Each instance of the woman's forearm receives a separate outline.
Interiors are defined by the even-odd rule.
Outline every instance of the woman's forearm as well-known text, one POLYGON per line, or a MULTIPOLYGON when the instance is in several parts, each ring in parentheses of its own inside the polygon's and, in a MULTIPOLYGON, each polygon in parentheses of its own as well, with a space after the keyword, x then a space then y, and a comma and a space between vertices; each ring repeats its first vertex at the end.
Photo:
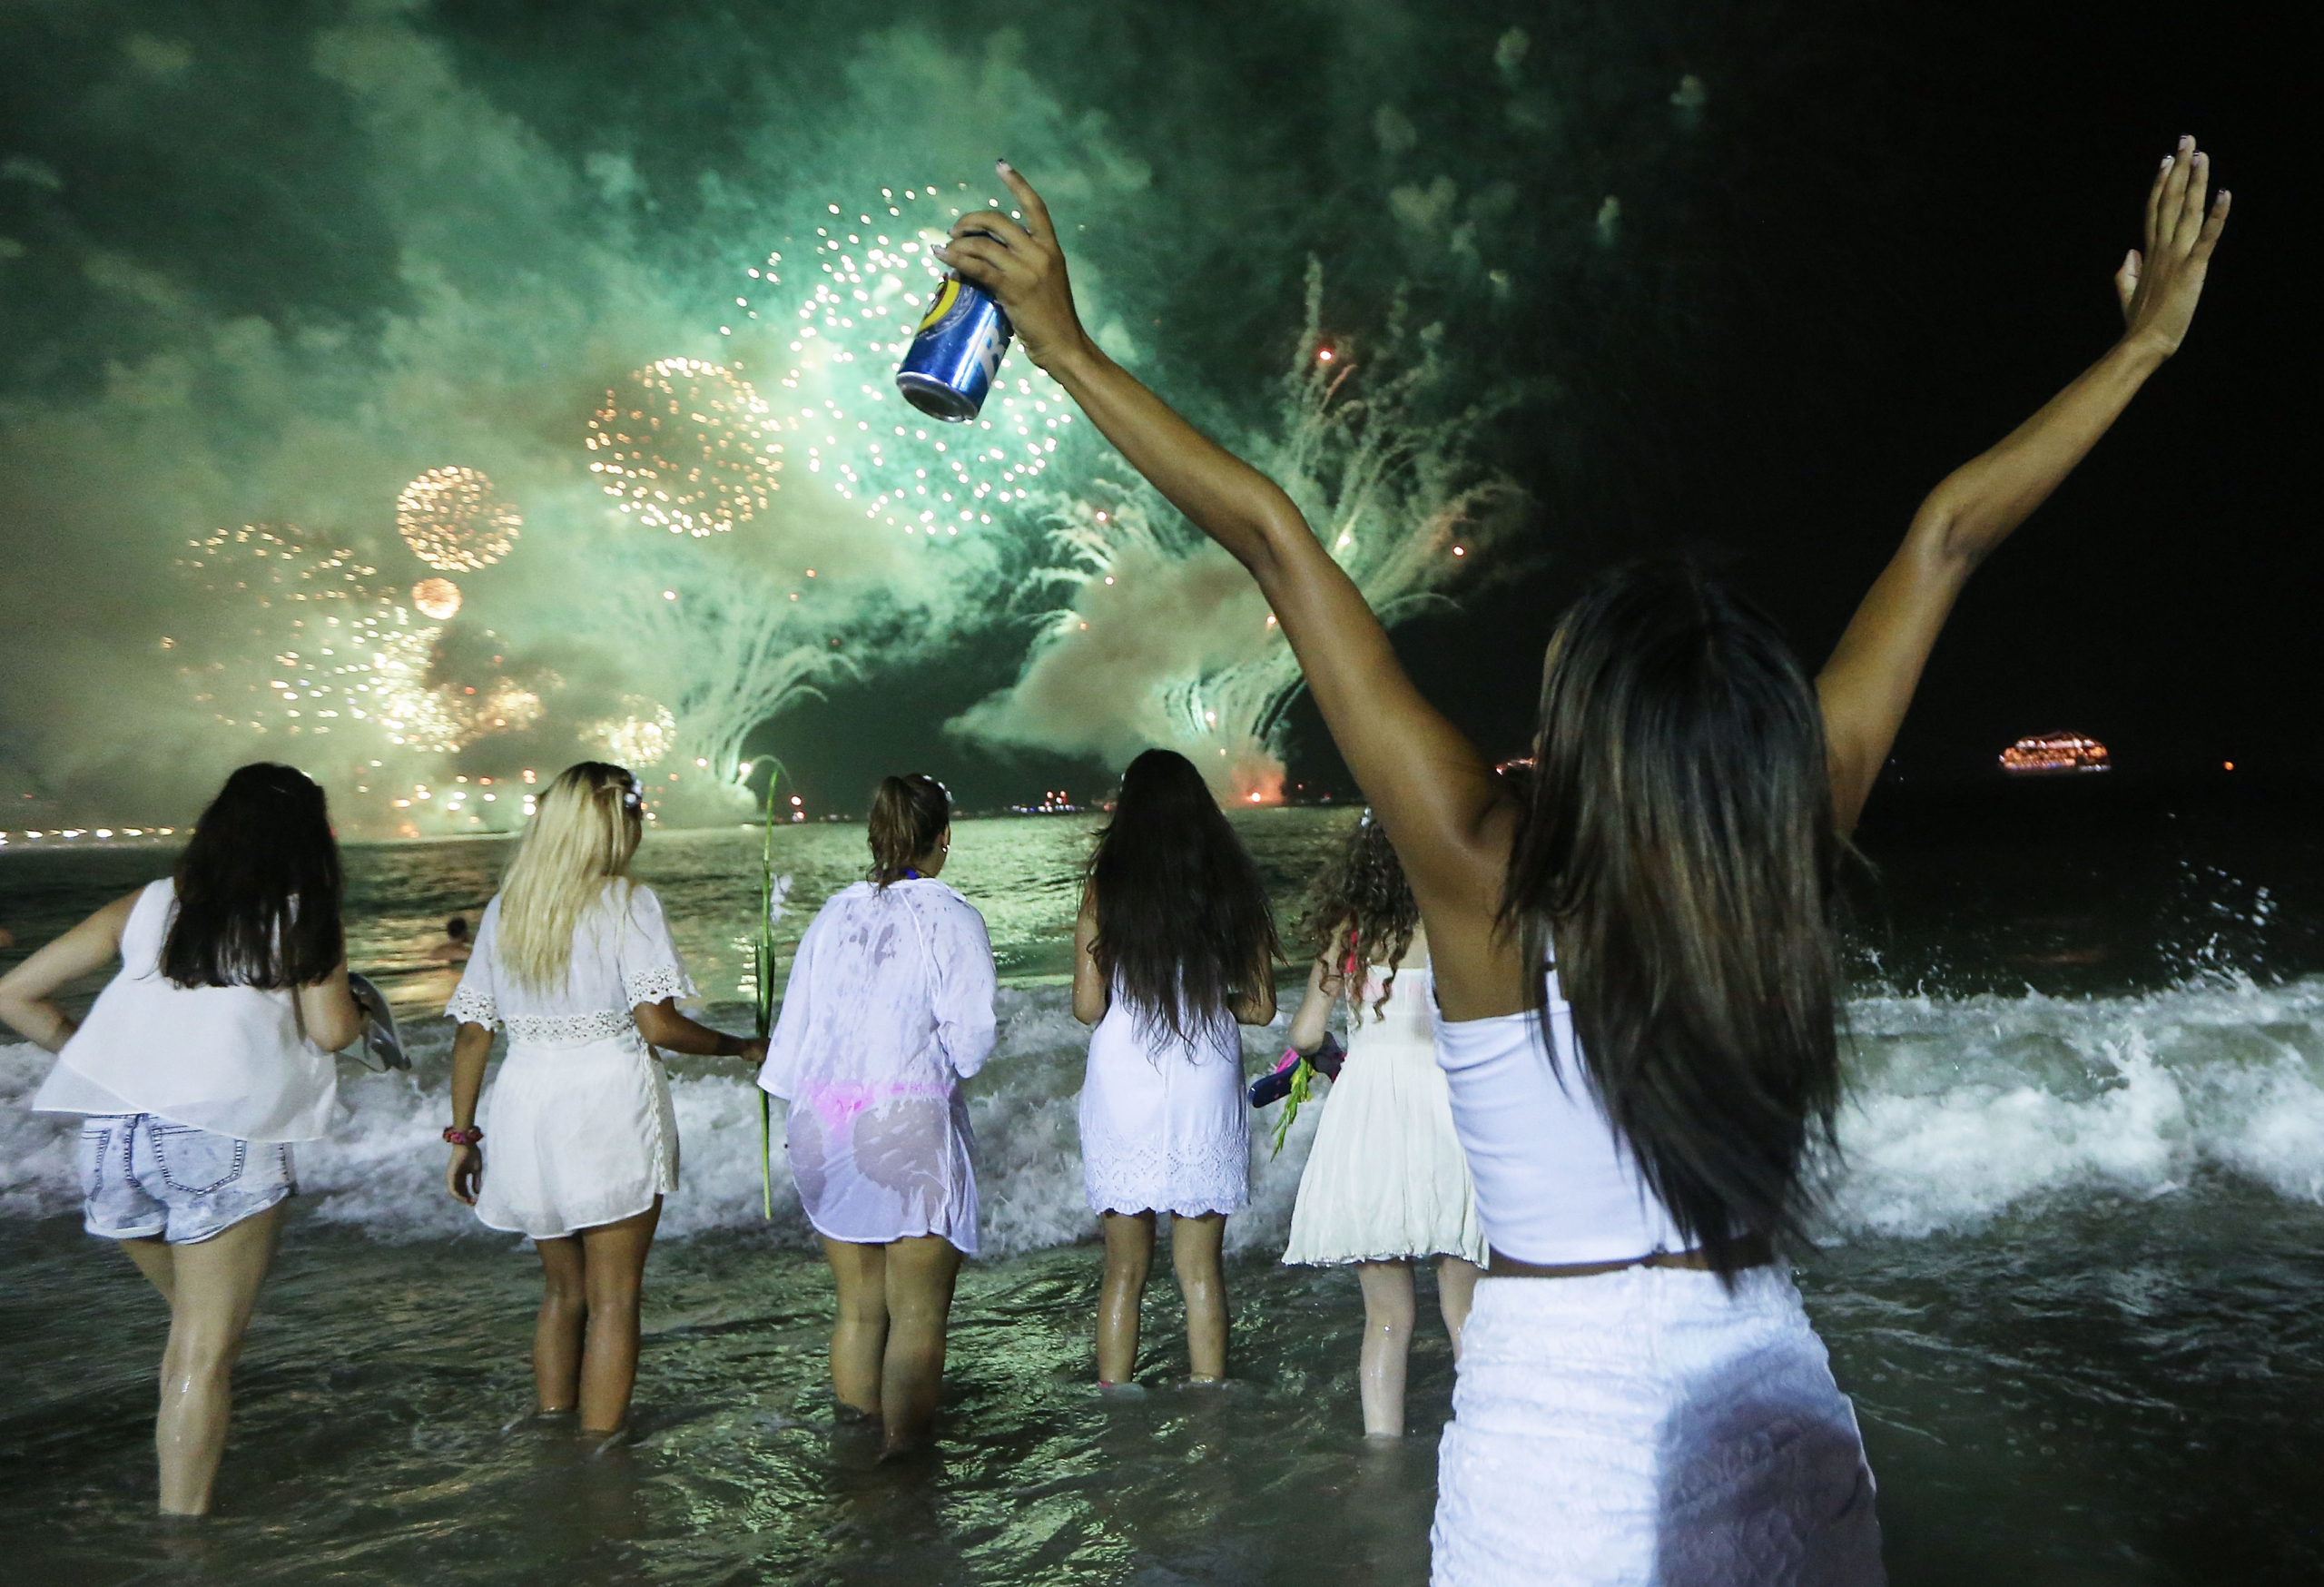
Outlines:
POLYGON ((2165 359, 2167 353, 2142 340, 2126 337, 1997 444, 1957 468, 1930 493, 1915 518, 1912 537, 1926 550, 1958 560, 1965 572, 1984 559, 2036 509, 2086 456, 2165 359))
POLYGON ((77 1028, 58 1005, 47 998, 0 997, 0 1020, 33 1043, 52 1053, 61 1050, 77 1028))
POLYGON ((633 1012, 642 1035, 654 1047, 688 1055, 723 1058, 740 1056, 751 1044, 751 1039, 731 1035, 703 1025, 675 1010, 674 1000, 637 1005, 633 1012))
POLYGON ((451 1092, 453 1129, 464 1130, 473 1127, 484 1073, 492 1046, 492 1032, 485 1026, 464 1022, 456 1035, 452 1059, 451 1092))
POLYGON ((1086 338, 1068 354, 1053 359, 1048 370, 1122 456, 1193 523, 1267 584, 1288 535, 1314 540, 1295 505, 1274 481, 1204 435, 1086 338))

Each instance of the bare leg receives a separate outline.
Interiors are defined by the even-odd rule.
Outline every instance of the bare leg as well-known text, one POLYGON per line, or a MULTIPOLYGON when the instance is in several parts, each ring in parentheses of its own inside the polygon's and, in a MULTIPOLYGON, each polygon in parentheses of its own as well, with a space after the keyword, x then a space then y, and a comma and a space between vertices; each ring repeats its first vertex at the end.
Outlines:
POLYGON ((1443 1255, 1438 1261, 1438 1284, 1440 1310, 1452 1343, 1455 1361, 1460 1360, 1464 1326, 1472 1305, 1476 1285, 1483 1270, 1463 1258, 1443 1255))
POLYGON ((874 1418, 881 1414, 881 1375, 889 1332, 885 1247, 826 1239, 822 1243, 837 1289, 837 1309, 830 1347, 830 1365, 835 1395, 841 1403, 874 1418))
POLYGON ((1414 1283, 1409 1261, 1360 1263, 1356 1266, 1365 1307, 1365 1328, 1360 1352, 1360 1390, 1365 1433, 1368 1437, 1398 1438, 1404 1434, 1407 1363, 1415 1313, 1414 1283))
POLYGON ((961 1259, 960 1252, 943 1237, 925 1236, 897 1239, 886 1247, 885 1281, 889 1325, 880 1382, 880 1403, 884 1423, 883 1457, 904 1453, 929 1440, 939 1401, 946 1354, 949 1311, 961 1259))
POLYGON ((1199 1383, 1219 1382, 1225 1377, 1227 1322, 1221 1261, 1225 1213, 1208 1213, 1195 1217, 1174 1217, 1171 1251, 1186 1311, 1191 1380, 1199 1383))
POLYGON ((1148 1210, 1126 1215, 1109 1211, 1100 1215, 1107 1252, 1098 1321, 1098 1376, 1101 1385, 1128 1383, 1134 1374, 1139 1336, 1140 1307, 1155 1244, 1155 1214, 1148 1210))
POLYGON ((612 1224, 590 1227, 580 1232, 587 1320, 580 1372, 579 1416, 583 1434, 610 1435, 625 1426, 635 1385, 639 1347, 643 1273, 658 1221, 662 1199, 657 1196, 649 1210, 612 1224))
POLYGON ((173 1317, 162 1365, 156 1443, 160 1469, 160 1509, 163 1513, 195 1515, 207 1513, 230 1419, 231 1375, 286 1207, 281 1202, 202 1242, 176 1247, 169 1252, 173 1317))
POLYGON ((587 1306, 583 1244, 577 1236, 537 1240, 536 1248, 544 1274, 544 1294, 537 1319, 533 1360, 538 1413, 545 1415, 572 1412, 579 1402, 581 1368, 587 1306))
POLYGON ((174 1270, 171 1247, 160 1237, 127 1239, 117 1242, 127 1256, 160 1293, 166 1303, 174 1306, 174 1270))

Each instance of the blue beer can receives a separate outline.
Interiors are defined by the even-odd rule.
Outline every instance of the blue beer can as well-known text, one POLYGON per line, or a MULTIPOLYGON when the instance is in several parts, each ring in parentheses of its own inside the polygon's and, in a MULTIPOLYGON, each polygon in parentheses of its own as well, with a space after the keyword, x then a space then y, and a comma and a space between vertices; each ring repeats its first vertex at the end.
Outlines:
POLYGON ((906 399, 921 411, 944 422, 965 422, 978 416, 1014 330, 1004 310, 987 292, 954 276, 947 275, 938 290, 896 374, 897 385, 906 399))

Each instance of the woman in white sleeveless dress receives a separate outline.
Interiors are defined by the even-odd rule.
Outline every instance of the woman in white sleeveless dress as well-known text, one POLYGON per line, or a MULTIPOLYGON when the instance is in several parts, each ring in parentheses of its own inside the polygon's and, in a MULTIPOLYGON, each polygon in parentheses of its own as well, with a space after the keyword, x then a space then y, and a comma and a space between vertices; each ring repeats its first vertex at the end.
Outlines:
POLYGON ((1366 813, 1312 891, 1306 926, 1324 941, 1289 1036, 1293 1050, 1310 1053, 1321 1044, 1332 1010, 1344 1008, 1348 1030, 1344 1063, 1324 1096, 1295 1205, 1285 1265, 1355 1266, 1366 1312, 1357 1374, 1366 1435, 1398 1438, 1405 1428, 1404 1385, 1415 1316, 1413 1262, 1435 1258, 1440 1311, 1457 1360, 1472 1298, 1487 1254, 1470 1172, 1454 1128, 1445 1077, 1435 1060, 1433 982, 1418 910, 1384 831, 1366 813))
POLYGON ((694 994, 655 894, 625 874, 642 835, 642 802, 633 775, 622 767, 588 761, 566 769, 544 794, 500 891, 485 910, 463 977, 445 1011, 459 1023, 453 1048, 448 1187, 487 1227, 532 1237, 546 1283, 532 1351, 539 1417, 576 1420, 583 1436, 609 1441, 625 1427, 635 1375, 643 1274, 665 1195, 677 1188, 679 1138, 657 1048, 700 1056, 763 1058, 765 1041, 711 1030, 676 1010, 675 1000, 694 994), (508 1051, 479 1114, 478 1099, 496 1026, 508 1030, 508 1051))
POLYGON ((1078 1020, 1095 1026, 1078 1110, 1086 1194, 1105 1234, 1106 1263, 1098 1325, 1098 1376, 1102 1386, 1128 1383, 1136 1369, 1140 1307, 1161 1211, 1172 1214, 1172 1255, 1186 1306, 1191 1379, 1213 1383, 1224 1377, 1226 1318, 1220 1257, 1226 1217, 1247 1202, 1248 1128, 1237 1023, 1264 1024, 1274 1019, 1275 934, 1264 887, 1249 858, 1193 764, 1171 751, 1148 750, 1126 769, 1110 824, 1099 834, 1077 926, 1073 1010, 1078 1020))
POLYGON ((341 869, 321 788, 290 766, 262 764, 240 768, 200 818, 172 874, 102 909, 0 979, 0 1019, 59 1057, 32 1108, 84 1116, 79 1154, 87 1233, 116 1241, 167 1301, 171 1321, 155 1431, 162 1513, 207 1513, 231 1412, 231 1376, 294 1183, 294 1143, 322 1138, 336 1109, 336 1050, 358 1036, 362 1024, 350 991, 340 918, 341 869), (119 955, 121 968, 77 1029, 53 995, 119 955))
POLYGON ((1471 1320, 1440 1465, 1432 1570, 1437 1585, 1870 1583, 1882 1580, 1878 1525, 1859 1433, 1779 1252, 1811 1219, 1810 1152, 1832 1143, 1841 1086, 1834 866, 1888 754, 1942 625, 1970 577, 2083 458, 2188 331, 2227 212, 2226 194, 2207 204, 2208 161, 2186 137, 2152 181, 2144 240, 2116 272, 2125 335, 2022 427, 1938 483, 1813 681, 1768 618, 1687 566, 1617 569, 1562 615, 1544 656, 1531 787, 1521 796, 1413 685, 1362 594, 1284 489, 1195 430, 1100 350, 1078 320, 1057 226, 1024 179, 1000 166, 1022 221, 989 209, 960 217, 941 257, 1007 310, 1028 356, 1059 381, 1125 459, 1253 575, 1345 761, 1399 851, 1431 939, 1443 1063, 1492 1254, 1471 1320))

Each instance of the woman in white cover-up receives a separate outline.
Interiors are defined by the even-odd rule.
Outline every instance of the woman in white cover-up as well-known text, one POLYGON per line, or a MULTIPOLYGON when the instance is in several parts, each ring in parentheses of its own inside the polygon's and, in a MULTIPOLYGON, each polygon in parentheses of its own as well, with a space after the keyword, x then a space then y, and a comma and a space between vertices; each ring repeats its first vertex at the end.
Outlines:
POLYGON ((1433 992, 1426 938, 1413 895, 1384 830, 1367 811, 1311 892, 1306 928, 1321 942, 1306 996, 1288 1032, 1291 1049, 1305 1053, 1321 1045, 1331 1010, 1344 1007, 1348 1026, 1344 1063, 1325 1096, 1300 1182, 1284 1264, 1355 1267, 1366 1312, 1357 1376, 1367 1436, 1397 1438, 1404 1430, 1404 1385, 1415 1311, 1413 1262, 1436 1260, 1439 1308, 1457 1359, 1474 1289, 1487 1256, 1472 1178, 1454 1127, 1446 1079, 1435 1059, 1433 992))
POLYGON ((623 767, 588 761, 566 769, 544 793, 500 892, 486 908, 463 978, 445 1011, 460 1023, 454 1041, 448 1188, 489 1227, 533 1237, 546 1282, 532 1354, 540 1417, 576 1417, 585 1437, 611 1438, 625 1426, 636 1369, 643 1272, 665 1195, 677 1188, 678 1137, 658 1048, 701 1056, 759 1058, 765 1043, 706 1029, 675 1010, 675 1000, 694 994, 655 894, 625 875, 642 834, 642 803, 634 776, 623 767), (496 1025, 508 1030, 508 1053, 479 1112, 478 1097, 496 1025))
POLYGON ((960 1259, 978 1251, 978 1205, 970 1122, 959 1083, 979 1071, 995 1043, 995 968, 982 917, 960 894, 936 880, 950 853, 950 795, 932 777, 883 779, 868 823, 873 874, 829 899, 801 940, 759 1084, 788 1103, 784 1144, 803 1211, 822 1239, 840 1301, 829 1354, 835 1394, 842 1404, 880 1421, 885 1454, 901 1454, 928 1439, 940 1391, 949 1309, 960 1259))
POLYGON ((1174 751, 1147 750, 1126 769, 1110 824, 1099 834, 1077 926, 1073 1013, 1094 1026, 1078 1111, 1086 1195, 1103 1229, 1107 1256, 1097 1333, 1099 1384, 1127 1384, 1135 1371, 1141 1304, 1160 1211, 1172 1213, 1172 1257, 1185 1303, 1192 1380, 1215 1383, 1224 1376, 1226 1317, 1220 1258, 1226 1217, 1247 1201, 1248 1129, 1237 1023, 1264 1024, 1275 1018, 1275 933, 1264 887, 1249 857, 1194 765, 1174 751))

